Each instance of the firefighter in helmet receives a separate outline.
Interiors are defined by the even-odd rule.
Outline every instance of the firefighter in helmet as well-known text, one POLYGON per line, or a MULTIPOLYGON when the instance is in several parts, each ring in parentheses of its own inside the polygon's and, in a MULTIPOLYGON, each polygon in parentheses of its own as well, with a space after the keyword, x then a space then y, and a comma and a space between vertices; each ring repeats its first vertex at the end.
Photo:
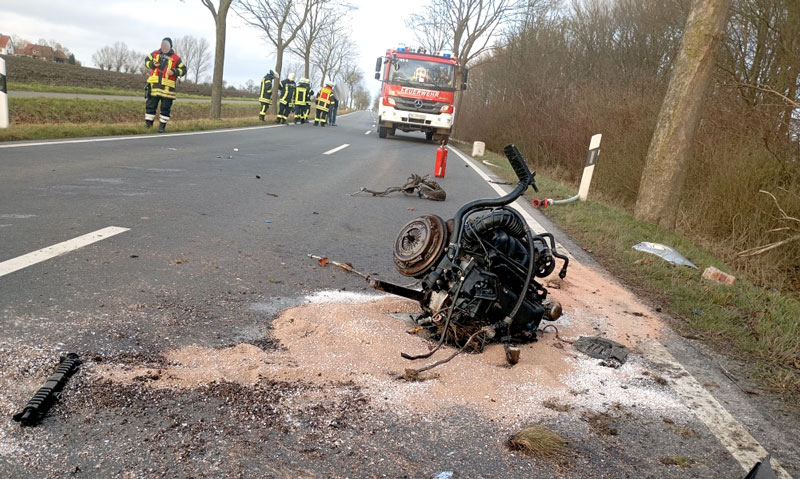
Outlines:
POLYGON ((305 124, 307 121, 310 109, 311 96, 315 93, 311 89, 311 81, 307 78, 301 78, 298 82, 295 88, 294 101, 293 99, 295 113, 294 122, 296 124, 300 123, 305 124))
POLYGON ((329 106, 331 102, 331 96, 333 92, 334 83, 329 80, 317 95, 315 109, 315 119, 314 124, 315 126, 319 125, 323 127, 326 125, 327 119, 329 112, 329 106))
POLYGON ((146 129, 152 127, 160 101, 160 121, 158 132, 163 133, 170 118, 171 106, 176 96, 175 91, 178 78, 185 75, 187 70, 182 60, 173 50, 172 41, 168 36, 162 40, 160 49, 154 51, 145 59, 145 65, 149 72, 146 89, 145 124, 146 129))
POLYGON ((275 77, 275 72, 271 70, 262 78, 259 101, 261 104, 261 108, 259 118, 262 122, 265 120, 265 116, 272 102, 273 85, 273 81, 275 77))
POLYGON ((287 123, 293 104, 295 89, 295 73, 290 73, 287 78, 281 81, 279 87, 279 111, 277 117, 276 123, 287 123))

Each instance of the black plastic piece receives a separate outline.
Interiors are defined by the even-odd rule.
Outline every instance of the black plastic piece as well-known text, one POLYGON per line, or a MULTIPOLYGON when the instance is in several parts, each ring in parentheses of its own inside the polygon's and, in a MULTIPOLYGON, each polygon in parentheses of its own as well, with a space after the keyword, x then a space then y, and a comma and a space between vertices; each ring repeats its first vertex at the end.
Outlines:
POLYGON ((58 367, 45 383, 34 395, 22 411, 13 416, 13 420, 21 423, 22 426, 33 426, 39 423, 53 404, 60 397, 60 392, 63 388, 67 380, 77 369, 82 362, 75 353, 70 353, 61 359, 58 367))

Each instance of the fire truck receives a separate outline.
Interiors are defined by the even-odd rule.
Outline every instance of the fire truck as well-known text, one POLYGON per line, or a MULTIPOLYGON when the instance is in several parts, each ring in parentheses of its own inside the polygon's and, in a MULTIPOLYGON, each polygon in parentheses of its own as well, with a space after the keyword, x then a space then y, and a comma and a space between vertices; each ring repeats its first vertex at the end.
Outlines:
POLYGON ((454 118, 454 97, 457 89, 465 90, 467 83, 467 68, 460 69, 458 60, 447 50, 433 54, 427 54, 421 47, 415 50, 409 49, 401 44, 398 48, 387 50, 385 55, 377 58, 375 80, 383 80, 378 105, 378 137, 383 138, 395 134, 396 130, 406 132, 417 131, 424 132, 428 141, 446 142, 450 134, 454 118))

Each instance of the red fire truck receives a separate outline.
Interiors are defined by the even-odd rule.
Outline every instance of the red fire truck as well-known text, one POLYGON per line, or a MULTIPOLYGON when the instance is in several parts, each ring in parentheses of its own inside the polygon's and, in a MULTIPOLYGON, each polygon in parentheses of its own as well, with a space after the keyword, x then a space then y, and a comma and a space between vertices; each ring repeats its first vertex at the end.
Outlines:
POLYGON ((401 44, 397 49, 389 49, 384 56, 377 57, 375 79, 383 81, 378 106, 378 133, 380 138, 386 138, 388 134, 394 135, 397 129, 405 132, 420 131, 425 133, 427 140, 448 141, 454 118, 454 97, 457 89, 465 90, 467 82, 467 69, 459 69, 459 64, 450 51, 444 51, 434 54, 425 53, 423 49, 410 50, 401 44))

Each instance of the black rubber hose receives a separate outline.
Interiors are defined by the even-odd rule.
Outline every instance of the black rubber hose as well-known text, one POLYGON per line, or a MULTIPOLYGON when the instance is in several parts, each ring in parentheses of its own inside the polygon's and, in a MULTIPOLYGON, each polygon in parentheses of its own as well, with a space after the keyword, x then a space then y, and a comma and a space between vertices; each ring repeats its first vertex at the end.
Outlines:
POLYGON ((483 234, 499 229, 503 229, 511 235, 517 238, 521 238, 525 233, 525 229, 524 222, 516 215, 507 209, 495 210, 468 223, 471 227, 466 229, 464 234, 467 241, 474 242, 478 241, 483 234))
MULTIPOLYGON (((513 321, 513 319, 519 311, 527 295, 533 276, 535 268, 535 255, 533 243, 533 236, 529 227, 525 224, 525 230, 528 242, 529 262, 528 271, 526 277, 525 282, 516 304, 511 313, 507 317, 513 321)), ((509 330, 510 328, 510 321, 509 324, 509 330)))

